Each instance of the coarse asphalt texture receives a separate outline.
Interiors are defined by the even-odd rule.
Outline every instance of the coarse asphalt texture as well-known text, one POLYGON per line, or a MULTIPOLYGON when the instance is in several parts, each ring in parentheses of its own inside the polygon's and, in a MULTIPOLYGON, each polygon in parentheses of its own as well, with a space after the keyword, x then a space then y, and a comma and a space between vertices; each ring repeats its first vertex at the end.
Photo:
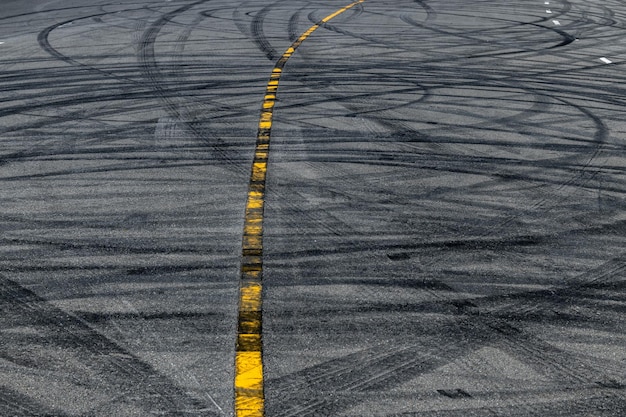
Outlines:
POLYGON ((303 416, 444 417, 507 416, 626 417, 626 4, 618 1, 580 0, 380 0, 348 1, 109 0, 3 0, 0 9, 0 416, 303 416), (262 341, 263 409, 242 411, 235 402, 237 340, 248 324, 242 312, 242 274, 249 256, 262 263, 262 314, 253 314, 262 341), (257 247, 247 248, 251 190, 256 188, 254 167, 261 151, 265 162, 257 247), (281 59, 280 86, 271 98, 272 77, 281 59), (260 128, 271 105, 271 134, 260 128))

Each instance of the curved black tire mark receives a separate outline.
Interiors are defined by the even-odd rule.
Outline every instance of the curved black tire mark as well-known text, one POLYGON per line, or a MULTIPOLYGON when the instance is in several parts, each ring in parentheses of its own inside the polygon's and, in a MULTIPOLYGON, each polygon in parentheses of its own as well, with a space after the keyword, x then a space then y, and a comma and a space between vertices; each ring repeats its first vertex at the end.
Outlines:
POLYGON ((255 14, 250 25, 250 29, 254 42, 270 61, 275 61, 280 55, 268 40, 264 33, 263 26, 267 15, 276 5, 282 2, 282 0, 269 4, 256 13, 255 14))

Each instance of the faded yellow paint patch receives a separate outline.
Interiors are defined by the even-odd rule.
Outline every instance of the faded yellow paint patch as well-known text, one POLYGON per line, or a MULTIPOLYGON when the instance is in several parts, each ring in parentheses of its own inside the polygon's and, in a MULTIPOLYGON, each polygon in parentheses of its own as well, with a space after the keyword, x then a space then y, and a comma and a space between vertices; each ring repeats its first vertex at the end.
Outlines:
POLYGON ((247 249, 263 249, 263 239, 261 239, 261 236, 244 236, 243 240, 243 244, 244 250, 247 249))
POLYGON ((244 227, 244 234, 249 235, 260 235, 262 232, 262 227, 261 225, 247 224, 244 227))
POLYGON ((248 200, 247 209, 259 209, 264 207, 264 200, 260 199, 250 199, 248 200))
POLYGON ((256 280, 261 278, 262 274, 262 266, 260 265, 242 265, 241 270, 241 278, 243 279, 247 279, 256 280))
POLYGON ((251 176, 251 181, 257 182, 261 182, 265 180, 266 176, 267 167, 267 163, 265 162, 255 162, 253 165, 251 176))
POLYGON ((249 282, 241 287, 240 292, 240 310, 245 311, 260 311, 261 307, 261 299, 262 287, 260 283, 249 282))

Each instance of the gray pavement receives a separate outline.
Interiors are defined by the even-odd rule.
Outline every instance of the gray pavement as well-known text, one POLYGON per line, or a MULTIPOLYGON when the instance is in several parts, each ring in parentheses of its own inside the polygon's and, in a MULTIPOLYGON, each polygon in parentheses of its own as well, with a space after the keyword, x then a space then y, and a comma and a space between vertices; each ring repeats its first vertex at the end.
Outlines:
MULTIPOLYGON (((461 1, 367 0, 324 25, 303 42, 284 69, 274 114, 264 213, 263 344, 266 416, 517 416, 618 417, 626 415, 626 150, 625 75, 626 4, 613 1, 461 1)), ((350 1, 57 1, 3 1, 0 7, 0 229, 0 416, 233 416, 233 388, 243 221, 260 111, 268 78, 276 61, 301 33, 350 1)))

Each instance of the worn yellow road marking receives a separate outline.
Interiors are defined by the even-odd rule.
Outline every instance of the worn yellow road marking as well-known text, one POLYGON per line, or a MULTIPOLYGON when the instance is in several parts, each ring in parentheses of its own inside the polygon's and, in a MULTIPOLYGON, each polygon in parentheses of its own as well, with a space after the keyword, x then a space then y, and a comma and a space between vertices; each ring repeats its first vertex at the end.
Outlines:
POLYGON ((358 0, 325 17, 318 23, 312 26, 295 41, 290 46, 277 61, 267 84, 259 122, 255 152, 251 171, 245 215, 243 236, 239 300, 238 331, 236 347, 234 388, 235 392, 235 413, 237 417, 264 417, 264 394, 262 348, 262 288, 263 258, 263 217, 265 198, 265 187, 273 114, 280 78, 286 63, 302 42, 321 26, 342 13, 366 0, 358 0))

